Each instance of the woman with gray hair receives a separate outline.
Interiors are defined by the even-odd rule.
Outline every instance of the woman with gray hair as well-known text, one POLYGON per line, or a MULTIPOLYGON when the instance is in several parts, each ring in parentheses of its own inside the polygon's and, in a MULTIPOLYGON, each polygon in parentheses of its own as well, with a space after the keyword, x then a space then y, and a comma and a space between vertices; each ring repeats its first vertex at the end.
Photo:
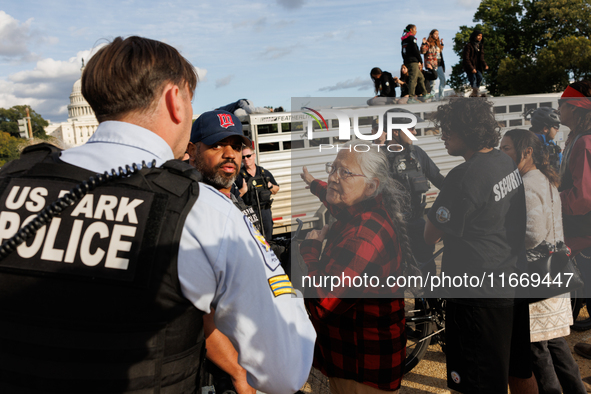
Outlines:
POLYGON ((388 163, 386 157, 374 147, 363 144, 363 152, 356 152, 355 141, 341 148, 334 163, 327 163, 328 183, 315 179, 304 166, 301 176, 312 191, 326 206, 337 221, 329 227, 311 231, 299 248, 309 269, 308 275, 312 283, 307 294, 306 304, 317 333, 314 366, 328 376, 332 393, 370 392, 374 393, 395 392, 399 389, 404 368, 406 338, 403 294, 395 283, 388 283, 386 279, 401 276, 404 259, 409 262, 412 256, 402 213, 407 202, 402 186, 388 176, 388 163), (328 286, 321 286, 320 279, 329 277, 332 282, 328 286), (324 239, 327 244, 322 248, 324 239))

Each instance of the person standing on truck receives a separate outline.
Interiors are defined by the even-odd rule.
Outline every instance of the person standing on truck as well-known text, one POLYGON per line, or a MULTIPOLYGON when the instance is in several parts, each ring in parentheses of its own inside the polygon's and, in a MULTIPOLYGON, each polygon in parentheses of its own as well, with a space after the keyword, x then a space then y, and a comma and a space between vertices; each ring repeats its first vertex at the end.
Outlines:
POLYGON ((470 97, 478 97, 480 87, 483 77, 483 72, 489 68, 484 58, 484 44, 482 31, 474 30, 470 36, 469 43, 466 44, 463 50, 463 68, 467 75, 468 80, 472 90, 470 97))
POLYGON ((271 172, 256 164, 256 155, 254 150, 249 146, 243 149, 242 154, 243 166, 238 175, 235 182, 240 188, 239 193, 247 205, 252 206, 254 210, 259 216, 262 222, 263 234, 268 242, 272 241, 273 227, 272 214, 271 210, 272 200, 271 196, 277 193, 280 188, 271 172))
MULTIPOLYGON (((402 184, 410 197, 410 211, 406 213, 407 226, 413 254, 424 274, 430 271, 432 275, 436 273, 436 262, 432 259, 435 247, 425 243, 423 235, 425 226, 424 213, 426 202, 426 192, 430 189, 429 181, 439 189, 443 186, 444 177, 437 166, 420 146, 415 146, 409 136, 400 129, 393 129, 392 134, 392 141, 384 143, 387 145, 391 143, 400 145, 404 149, 397 151, 383 150, 388 157, 390 176, 402 184)), ((400 108, 395 108, 387 111, 382 118, 383 125, 387 125, 387 117, 389 113, 411 112, 400 108)), ((402 124, 411 122, 410 118, 392 118, 392 124, 402 124)), ((412 134, 416 135, 415 127, 408 129, 412 134)), ((422 122, 421 118, 417 116, 417 123, 422 122)), ((381 135, 386 135, 386 131, 381 135)))
POLYGON ((490 275, 490 280, 483 280, 479 286, 456 286, 450 284, 445 287, 447 301, 445 318, 447 377, 448 387, 462 393, 507 393, 507 383, 511 382, 511 393, 537 393, 536 380, 532 373, 529 324, 529 305, 526 299, 520 298, 516 288, 502 283, 502 279, 523 272, 527 264, 525 252, 526 211, 524 186, 515 163, 509 156, 495 148, 500 141, 500 129, 492 110, 492 103, 484 99, 466 99, 454 99, 448 104, 439 106, 434 119, 441 129, 442 139, 450 156, 462 156, 466 161, 452 169, 447 175, 437 199, 429 211, 425 232, 425 241, 433 245, 442 238, 445 246, 441 269, 450 278, 490 275))
POLYGON ((548 107, 542 107, 530 110, 525 115, 525 119, 531 121, 530 131, 534 132, 543 145, 545 150, 548 154, 550 165, 557 171, 559 171, 562 158, 562 148, 555 143, 554 139, 560 127, 560 116, 558 112, 552 108, 548 107))
POLYGON ((191 130, 193 110, 191 101, 197 84, 196 69, 169 44, 135 36, 126 38, 118 37, 97 51, 87 64, 82 76, 82 93, 96 115, 100 125, 87 143, 61 152, 48 145, 33 146, 0 171, 0 217, 3 222, 0 237, 0 311, 3 320, 0 341, 0 393, 48 392, 95 393, 167 392, 172 394, 197 392, 203 348, 203 315, 216 308, 216 326, 234 342, 250 385, 267 393, 295 393, 307 379, 312 361, 315 333, 301 300, 292 298, 288 283, 281 294, 271 284, 286 277, 275 255, 260 242, 254 229, 230 201, 209 186, 198 182, 201 177, 195 169, 179 160, 185 153, 191 130), (35 237, 33 243, 14 244, 21 223, 41 211, 26 233, 35 237), (53 205, 60 195, 64 204, 53 205))
POLYGON ((409 103, 417 103, 416 98, 416 92, 418 87, 418 92, 422 95, 427 95, 427 90, 425 86, 425 80, 422 71, 422 59, 417 42, 416 37, 417 29, 415 25, 410 24, 404 29, 404 34, 401 38, 401 52, 404 64, 408 68, 409 78, 408 87, 409 103))

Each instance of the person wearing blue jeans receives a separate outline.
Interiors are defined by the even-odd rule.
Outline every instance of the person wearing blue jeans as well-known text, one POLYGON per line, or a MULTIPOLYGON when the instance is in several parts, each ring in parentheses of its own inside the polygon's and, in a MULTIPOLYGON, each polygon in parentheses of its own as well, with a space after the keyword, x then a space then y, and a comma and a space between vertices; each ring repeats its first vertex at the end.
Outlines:
POLYGON ((437 99, 442 100, 444 96, 444 89, 446 84, 446 80, 444 68, 443 66, 439 66, 437 69, 438 77, 440 83, 439 86, 439 95, 437 99))
POLYGON ((479 88, 483 78, 482 73, 483 71, 488 69, 488 66, 484 59, 483 38, 482 32, 478 30, 474 30, 470 36, 470 42, 465 45, 463 52, 463 68, 466 73, 472 89, 471 97, 478 97, 479 88))
POLYGON ((467 73, 467 75, 470 85, 472 89, 478 91, 482 81, 483 77, 481 71, 476 70, 476 73, 467 73))
MULTIPOLYGON (((440 82, 439 87, 439 100, 443 99, 443 91, 446 84, 445 71, 445 65, 442 52, 444 47, 443 40, 439 38, 439 31, 436 29, 432 29, 428 38, 423 38, 423 41, 421 45, 421 52, 424 56, 424 64, 427 69, 430 65, 433 70, 437 71, 437 75, 440 82)), ((430 84, 429 92, 432 92, 436 80, 431 80, 427 82, 430 84)))

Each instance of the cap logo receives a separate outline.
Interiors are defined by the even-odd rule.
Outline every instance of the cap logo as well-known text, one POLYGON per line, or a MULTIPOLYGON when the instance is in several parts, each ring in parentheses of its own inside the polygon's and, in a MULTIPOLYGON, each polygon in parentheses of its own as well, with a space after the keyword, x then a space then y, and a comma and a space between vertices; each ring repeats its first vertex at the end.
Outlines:
POLYGON ((218 117, 220 121, 220 126, 226 128, 226 129, 231 126, 235 126, 231 115, 229 114, 217 114, 218 117))

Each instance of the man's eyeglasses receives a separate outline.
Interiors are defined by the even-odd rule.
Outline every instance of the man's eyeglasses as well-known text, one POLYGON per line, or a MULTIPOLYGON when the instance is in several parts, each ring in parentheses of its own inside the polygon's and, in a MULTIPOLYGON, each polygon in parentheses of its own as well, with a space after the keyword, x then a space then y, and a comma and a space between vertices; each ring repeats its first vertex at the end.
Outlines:
POLYGON ((342 167, 337 167, 332 164, 334 163, 326 163, 326 172, 330 175, 334 174, 336 172, 339 178, 340 179, 344 180, 353 177, 358 176, 365 177, 365 175, 361 174, 355 174, 346 169, 342 167))
POLYGON ((244 159, 252 157, 253 154, 249 154, 248 155, 244 155, 243 154, 242 159, 244 159))
POLYGON ((558 107, 560 108, 562 104, 569 103, 567 102, 571 99, 565 98, 567 99, 558 99, 558 107))

